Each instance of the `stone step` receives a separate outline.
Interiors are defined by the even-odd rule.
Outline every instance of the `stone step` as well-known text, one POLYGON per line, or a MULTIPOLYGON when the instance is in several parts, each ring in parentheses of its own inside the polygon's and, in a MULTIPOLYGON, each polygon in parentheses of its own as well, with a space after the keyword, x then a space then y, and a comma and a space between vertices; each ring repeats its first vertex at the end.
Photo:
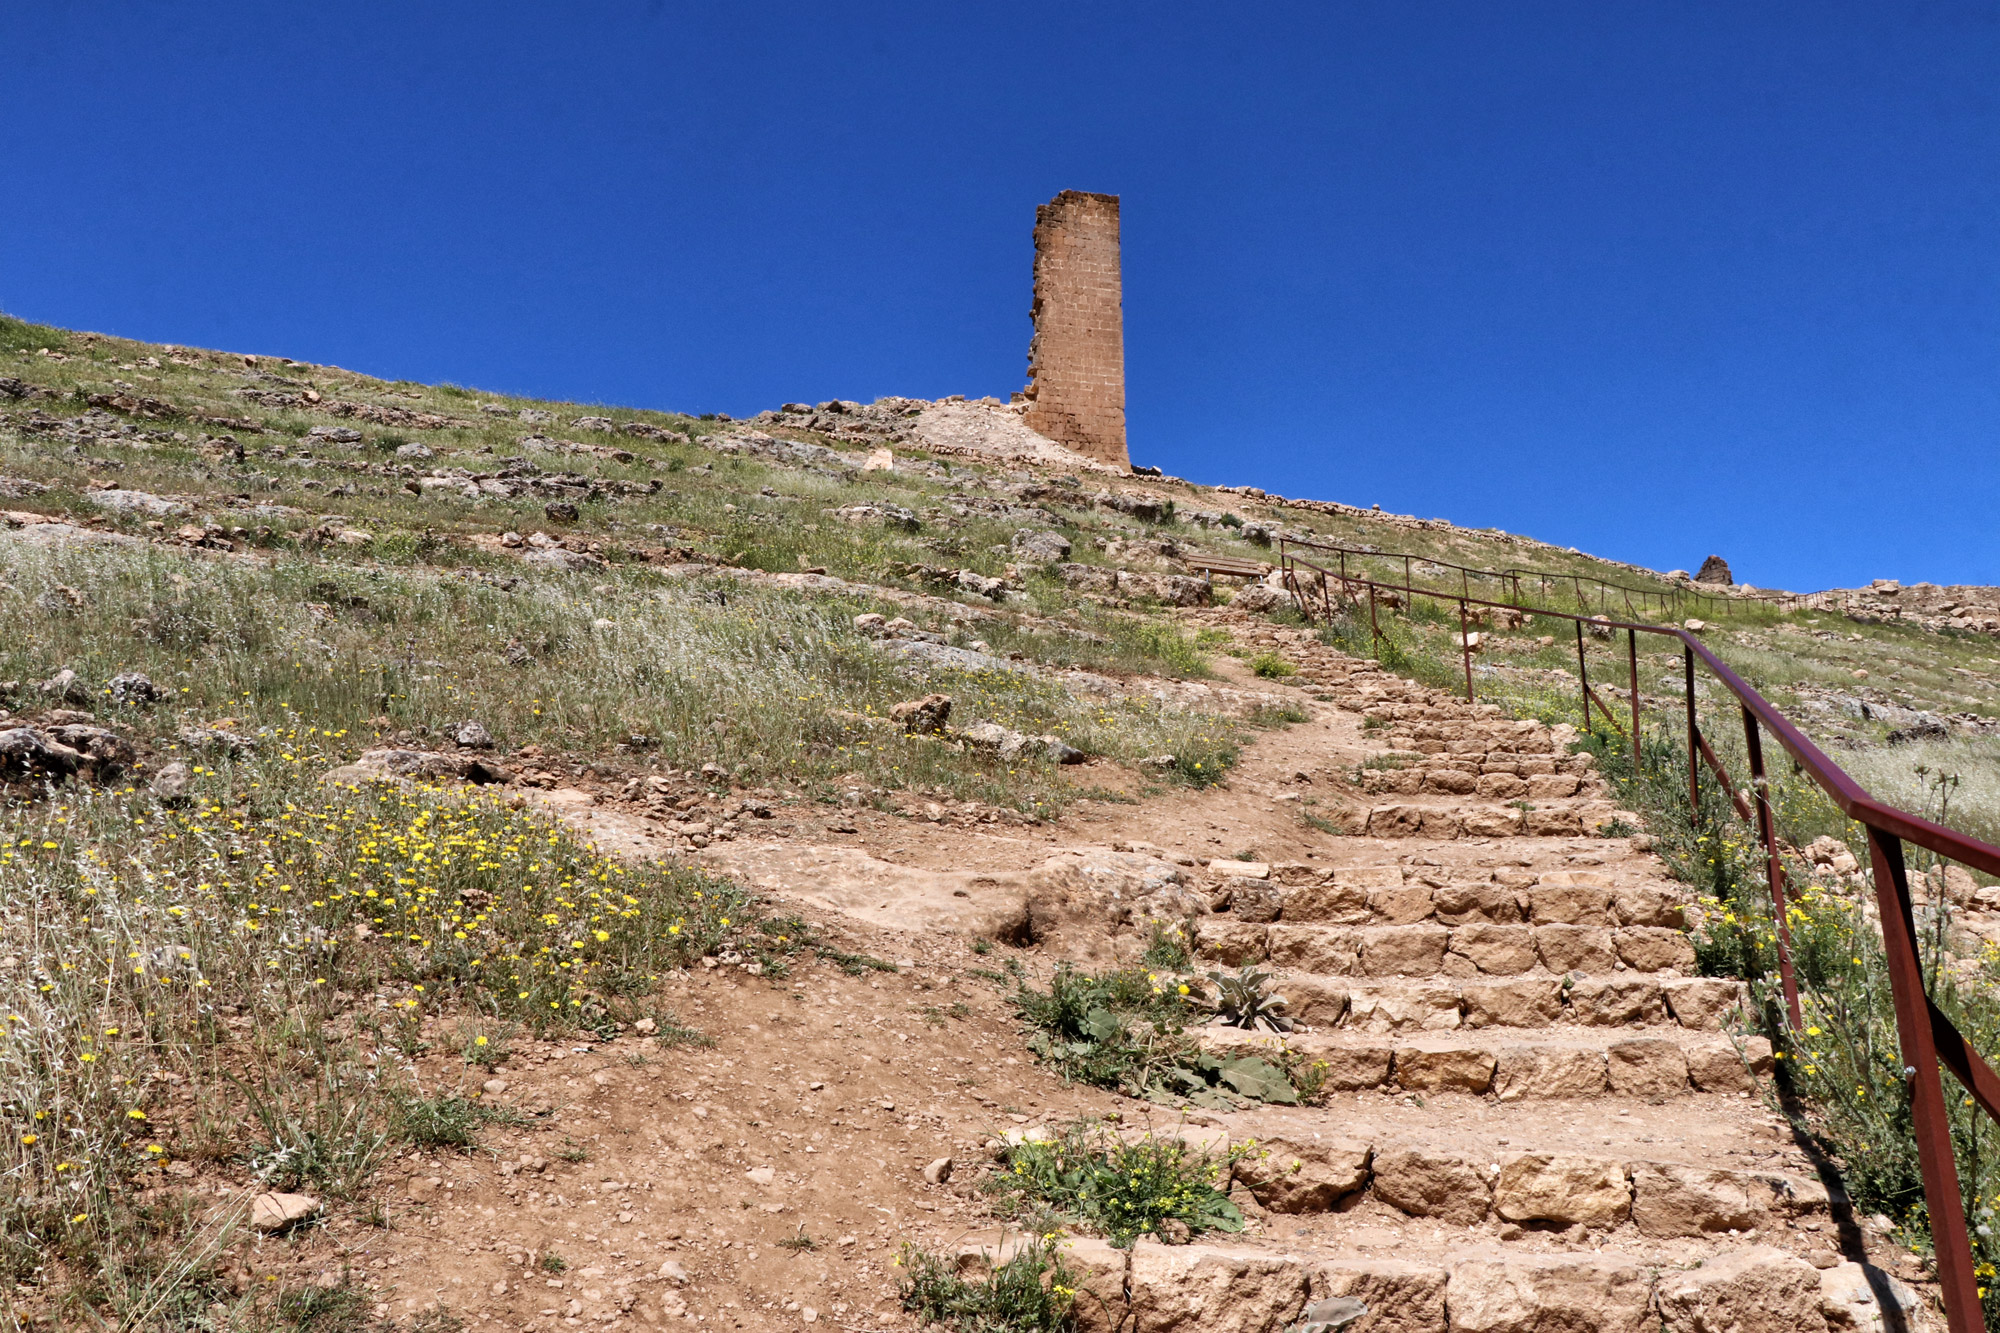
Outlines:
POLYGON ((1501 1028, 1615 1028, 1671 1027, 1716 1032, 1750 1014, 1748 986, 1734 979, 1670 976, 1625 972, 1608 976, 1546 975, 1499 978, 1354 979, 1310 973, 1282 973, 1271 985, 1287 999, 1286 1015, 1314 1029, 1382 1033, 1501 1028))
POLYGON ((1526 1033, 1506 1028, 1382 1034, 1348 1031, 1294 1033, 1282 1038, 1221 1027, 1196 1028, 1194 1036, 1208 1050, 1280 1056, 1319 1069, 1329 1090, 1346 1091, 1386 1088, 1420 1094, 1454 1092, 1502 1100, 1597 1097, 1607 1094, 1650 1100, 1701 1093, 1749 1093, 1755 1089, 1752 1073, 1769 1074, 1773 1057, 1767 1040, 1662 1028, 1640 1035, 1624 1029, 1570 1026, 1526 1033))
MULTIPOLYGON (((1819 1231, 1833 1200, 1818 1178, 1774 1170, 1745 1170, 1664 1157, 1658 1144, 1607 1145, 1602 1151, 1577 1151, 1574 1144, 1528 1146, 1487 1133, 1401 1138, 1378 1126, 1373 1134, 1325 1134, 1300 1127, 1247 1133, 1226 1128, 1180 1126, 1142 1131, 1146 1136, 1177 1141, 1214 1160, 1231 1156, 1229 1189, 1249 1194, 1251 1212, 1289 1215, 1349 1213, 1367 1199, 1408 1217, 1425 1218, 1456 1227, 1474 1227, 1490 1221, 1548 1232, 1578 1227, 1605 1233, 1627 1227, 1648 1239, 1736 1236, 1811 1219, 1819 1231)), ((1268 1109, 1254 1118, 1268 1122, 1275 1116, 1268 1109)))
POLYGON ((1202 956, 1235 965, 1257 961, 1324 976, 1391 977, 1450 976, 1465 979, 1535 975, 1682 974, 1694 971, 1698 959, 1685 931, 1659 926, 1600 927, 1571 925, 1472 924, 1450 927, 1428 922, 1399 926, 1326 926, 1285 922, 1264 924, 1216 918, 1202 919, 1197 926, 1196 947, 1202 956))
POLYGON ((1289 1326, 1323 1333, 1704 1333, 1826 1333, 1830 1329, 1883 1327, 1875 1289, 1900 1308, 1888 1317, 1909 1328, 1923 1317, 1917 1295, 1888 1275, 1849 1262, 1823 1270, 1780 1248, 1750 1245, 1725 1248, 1690 1269, 1616 1252, 1513 1254, 1494 1246, 1465 1246, 1444 1253, 1396 1258, 1249 1243, 1166 1244, 1143 1238, 1127 1252, 1088 1238, 1064 1242, 1064 1260, 1085 1275, 1076 1309, 1083 1333, 1274 1333, 1289 1326))
MULTIPOLYGON (((1325 868, 1303 862, 1269 866, 1267 882, 1233 881, 1229 910, 1218 914, 1218 924, 1410 925, 1431 922, 1444 925, 1567 925, 1600 928, 1684 928, 1686 891, 1663 879, 1589 870, 1536 871, 1411 867, 1395 864, 1325 868)), ((1230 864, 1216 861, 1209 870, 1227 881, 1230 864)))

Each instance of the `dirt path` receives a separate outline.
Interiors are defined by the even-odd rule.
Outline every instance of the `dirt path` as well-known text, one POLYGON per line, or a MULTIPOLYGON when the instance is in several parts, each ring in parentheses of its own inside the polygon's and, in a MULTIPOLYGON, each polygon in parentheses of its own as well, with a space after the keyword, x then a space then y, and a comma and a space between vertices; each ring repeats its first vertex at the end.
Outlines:
MULTIPOLYGON (((603 1044, 522 1044, 486 1091, 532 1115, 527 1125, 492 1134, 499 1160, 405 1158, 392 1174, 391 1230, 337 1230, 326 1271, 350 1261, 393 1289, 383 1312, 413 1316, 438 1303, 478 1329, 908 1327, 893 1298, 899 1244, 947 1248, 999 1239, 974 1183, 1005 1130, 1114 1112, 1269 1150, 1240 1168, 1233 1195, 1252 1221, 1244 1235, 1174 1247, 1143 1239, 1129 1254, 1081 1240, 1071 1253, 1097 1275, 1081 1308, 1089 1327, 1277 1332, 1316 1302, 1348 1296, 1353 1331, 1882 1328, 1881 1302, 1915 1266, 1856 1226, 1752 1087, 1769 1047, 1731 1034, 1740 987, 1695 976, 1676 889, 1640 840, 1595 834, 1612 809, 1596 780, 1546 728, 1504 721, 1297 638, 1282 645, 1304 668, 1298 685, 1233 680, 1305 707, 1309 720, 1261 735, 1223 786, 1092 803, 1047 827, 984 823, 972 812, 833 807, 788 812, 784 836, 749 833, 701 852, 702 863, 752 884, 896 972, 803 963, 787 977, 754 975, 725 962, 671 982, 663 1001, 714 1046, 670 1046, 637 1032, 603 1044), (1045 1075, 1025 1052, 991 965, 1007 957, 1042 973, 1057 959, 1130 960, 1158 923, 1189 923, 1205 960, 1270 964, 1304 1026, 1288 1045, 1325 1066, 1325 1104, 1180 1117, 1045 1075)), ((579 791, 542 798, 608 848, 657 857, 673 846, 654 818, 579 791)), ((1207 1028, 1216 1046, 1270 1046, 1276 1039, 1207 1028)), ((1271 632, 1220 611, 1204 616, 1246 638, 1271 632)))

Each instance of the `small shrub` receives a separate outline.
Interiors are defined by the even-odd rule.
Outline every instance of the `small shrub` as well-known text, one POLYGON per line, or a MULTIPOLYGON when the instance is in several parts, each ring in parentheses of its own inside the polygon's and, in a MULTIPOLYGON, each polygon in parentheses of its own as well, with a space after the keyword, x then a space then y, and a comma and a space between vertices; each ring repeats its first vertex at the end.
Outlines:
POLYGON ((568 1267, 566 1260, 559 1254, 549 1251, 542 1254, 539 1260, 539 1265, 543 1271, 554 1274, 563 1273, 568 1267))
POLYGON ((508 1111, 456 1095, 444 1095, 433 1098, 412 1097, 399 1101, 395 1117, 397 1130, 404 1139, 419 1146, 465 1149, 476 1145, 478 1130, 488 1123, 506 1118, 508 1111))
POLYGON ((905 1245, 900 1262, 899 1296, 903 1307, 927 1325, 943 1326, 959 1333, 1069 1333, 1076 1325, 1073 1309, 1082 1277, 1064 1262, 1055 1244, 1032 1238, 1006 1262, 992 1269, 982 1280, 961 1278, 953 1257, 905 1245))
POLYGON ((1098 1231, 1119 1247, 1129 1247, 1141 1234, 1181 1231, 1179 1239, 1209 1231, 1241 1231, 1244 1219, 1219 1186, 1234 1161, 1250 1148, 1233 1148, 1221 1158, 1212 1158, 1177 1139, 1156 1139, 1149 1135, 1126 1143, 1099 1125, 1077 1124, 1052 1141, 1024 1143, 1007 1151, 1004 1172, 992 1178, 987 1187, 996 1193, 1013 1196, 1019 1205, 1044 1207, 1053 1215, 1098 1231))
POLYGON ((1250 664, 1253 673, 1261 678, 1272 679, 1284 679, 1296 674, 1298 667, 1275 652, 1266 651, 1259 653, 1251 659, 1250 664))
POLYGON ((1188 944, 1189 930, 1182 924, 1163 925, 1156 922, 1151 925, 1147 944, 1140 958, 1140 963, 1147 968, 1159 971, 1179 972, 1186 969, 1192 961, 1192 955, 1188 944))

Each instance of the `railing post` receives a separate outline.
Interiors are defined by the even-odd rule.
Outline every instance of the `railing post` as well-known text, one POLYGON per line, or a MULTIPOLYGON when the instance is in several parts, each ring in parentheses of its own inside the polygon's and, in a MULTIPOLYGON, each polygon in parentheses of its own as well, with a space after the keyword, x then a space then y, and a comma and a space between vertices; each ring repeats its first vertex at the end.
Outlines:
POLYGON ((1867 825, 1873 876, 1907 1085, 1939 1281, 1950 1333, 1982 1333, 1984 1323, 1942 1085, 1900 839, 1867 825))
POLYGON ((1591 732, 1590 694, 1582 626, 1582 621, 1579 619, 1573 622, 1575 628, 1577 647, 1584 727, 1586 733, 1591 732))
POLYGON ((1769 786, 1762 755, 1760 730, 1755 716, 1746 703, 1742 709, 1759 834, 1767 853, 1767 874, 1776 922, 1781 981, 1791 1025, 1795 1032, 1804 1028, 1792 958, 1782 859, 1777 844, 1775 826, 1769 798, 1769 786))
POLYGON ((1630 689, 1631 735, 1634 780, 1638 778, 1642 763, 1640 736, 1640 701, 1636 646, 1636 630, 1628 629, 1628 656, 1630 689))
POLYGON ((1371 647, 1377 659, 1380 660, 1380 634, 1377 613, 1377 604, 1376 589, 1374 584, 1371 580, 1368 584, 1371 628, 1371 647))
POLYGON ((1692 648, 1684 646, 1686 710, 1687 718, 1689 791, 1692 826, 1698 829, 1702 824, 1699 791, 1699 760, 1698 749, 1700 741, 1695 692, 1695 660, 1692 648))
POLYGON ((1461 629, 1461 644, 1466 684, 1467 698, 1469 702, 1475 700, 1472 674, 1470 637, 1467 614, 1467 605, 1464 599, 1460 599, 1459 606, 1461 629))

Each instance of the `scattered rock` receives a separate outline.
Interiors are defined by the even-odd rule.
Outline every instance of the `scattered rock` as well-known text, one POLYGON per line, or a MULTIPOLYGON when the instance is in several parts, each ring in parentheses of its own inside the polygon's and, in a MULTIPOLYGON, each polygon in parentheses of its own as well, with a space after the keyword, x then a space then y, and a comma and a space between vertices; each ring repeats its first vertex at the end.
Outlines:
POLYGON ((260 1232, 276 1232, 317 1215, 321 1206, 320 1201, 309 1195, 285 1193, 263 1193, 253 1199, 249 1218, 251 1227, 260 1232))
POLYGON ((575 505, 567 502, 557 501, 547 503, 543 506, 545 515, 552 521, 571 523, 576 522, 579 516, 579 511, 575 505))
POLYGON ((1072 550, 1071 541, 1059 533, 1047 530, 1023 529, 1013 533, 1010 544, 1012 550, 1017 557, 1041 563, 1055 563, 1069 560, 1072 550))
POLYGON ((949 1182, 953 1171, 954 1161, 950 1156, 936 1158, 923 1168, 923 1176, 927 1183, 936 1185, 949 1182))
POLYGON ((175 760, 163 766, 154 776, 146 789, 149 795, 164 805, 185 805, 192 774, 188 764, 175 760))
POLYGON ((951 696, 933 693, 918 700, 899 702, 891 707, 890 718, 911 734, 932 734, 942 732, 950 715, 952 704, 951 696))
POLYGON ((126 672, 113 677, 109 683, 109 693, 113 704, 136 705, 156 702, 166 697, 165 692, 159 689, 145 674, 137 672, 126 672))
POLYGON ((453 735, 455 743, 462 747, 476 749, 491 749, 495 743, 492 736, 482 724, 475 720, 469 720, 460 724, 454 731, 453 735))
POLYGON ((91 504, 114 513, 143 515, 152 518, 176 517, 191 512, 187 504, 141 491, 118 489, 108 489, 89 493, 86 497, 91 504))
POLYGON ((66 668, 36 686, 39 692, 57 701, 81 706, 91 703, 91 691, 74 670, 66 668))

